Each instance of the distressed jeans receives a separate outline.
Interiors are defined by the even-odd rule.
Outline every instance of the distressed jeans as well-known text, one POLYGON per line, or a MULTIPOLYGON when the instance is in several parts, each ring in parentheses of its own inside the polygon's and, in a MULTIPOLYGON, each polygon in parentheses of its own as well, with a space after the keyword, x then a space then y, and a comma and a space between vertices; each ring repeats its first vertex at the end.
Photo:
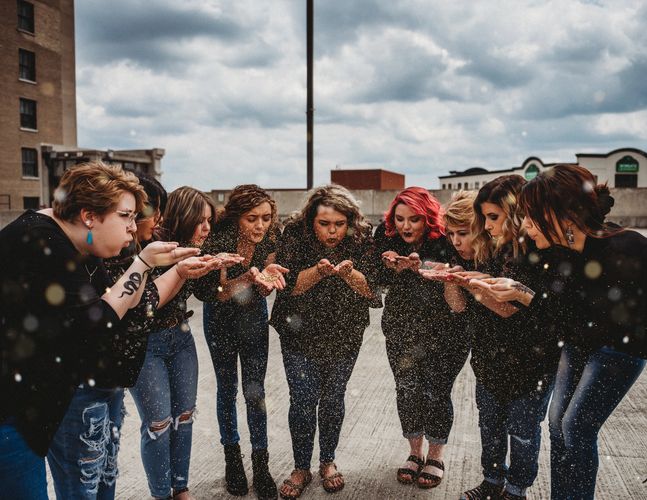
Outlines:
POLYGON ((12 420, 0 423, 0 500, 48 500, 46 477, 45 459, 32 451, 14 425, 12 420))
POLYGON ((166 498, 171 496, 173 490, 187 488, 191 452, 192 428, 196 402, 198 377, 198 359, 194 340, 187 321, 174 327, 153 333, 149 337, 145 361, 135 386, 130 389, 141 419, 141 453, 151 495, 157 498, 166 498))
POLYGON ((115 496, 115 485, 118 474, 117 457, 119 446, 120 433, 124 412, 123 400, 124 394, 123 389, 103 389, 81 385, 76 391, 50 446, 47 458, 52 475, 57 500, 112 500, 115 496))
POLYGON ((268 342, 269 330, 266 298, 260 297, 254 303, 244 307, 233 303, 218 304, 204 303, 203 312, 204 331, 214 368, 217 382, 217 416, 222 445, 232 445, 239 442, 238 423, 236 404, 239 383, 238 376, 238 359, 240 358, 242 377, 242 388, 246 406, 247 420, 253 450, 268 449, 267 428, 267 417, 264 386, 268 357, 268 342))
POLYGON ((545 418, 552 389, 552 382, 547 388, 535 391, 528 395, 505 403, 498 400, 481 385, 476 383, 476 400, 479 413, 479 423, 482 447, 481 463, 485 480, 495 484, 506 484, 506 490, 512 494, 523 496, 526 489, 532 485, 537 476, 541 436, 540 424, 545 418), (508 435, 510 439, 510 466, 506 466, 506 457, 508 450, 508 435))
POLYGON ((556 379, 555 390, 549 413, 549 425, 551 444, 551 498, 555 500, 588 500, 594 498, 597 472, 599 463, 597 442, 600 429, 640 375, 646 364, 645 360, 607 348, 603 348, 591 354, 567 343, 563 348, 556 379))

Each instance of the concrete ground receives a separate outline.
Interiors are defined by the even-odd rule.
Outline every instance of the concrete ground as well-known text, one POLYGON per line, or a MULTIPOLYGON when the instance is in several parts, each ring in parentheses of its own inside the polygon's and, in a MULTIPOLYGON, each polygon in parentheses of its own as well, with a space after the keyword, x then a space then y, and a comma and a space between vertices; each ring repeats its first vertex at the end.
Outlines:
MULTIPOLYGON (((364 342, 346 394, 346 417, 337 453, 337 462, 346 479, 346 488, 333 496, 325 493, 317 477, 304 493, 303 499, 398 499, 413 498, 458 499, 464 489, 475 486, 481 481, 480 444, 474 395, 474 377, 467 363, 456 381, 453 393, 455 420, 445 459, 446 469, 445 479, 437 489, 426 491, 398 484, 394 472, 408 456, 408 447, 402 437, 396 410, 394 381, 387 361, 380 324, 381 310, 372 310, 371 324, 365 333, 364 342)), ((599 442, 600 460, 596 498, 613 500, 621 498, 647 499, 647 440, 647 371, 640 378, 602 429, 599 442)), ((192 300, 189 305, 195 312, 191 324, 198 349, 200 368, 197 417, 194 426, 190 482, 191 491, 196 499, 234 498, 226 493, 224 479, 224 458, 215 417, 215 377, 202 330, 202 308, 200 302, 192 300)), ((278 483, 288 476, 293 467, 290 436, 287 423, 288 391, 276 332, 271 330, 269 362, 266 383, 270 461, 270 469, 278 483)), ((129 414, 125 421, 119 458, 120 472, 117 488, 118 499, 150 499, 139 451, 139 418, 131 397, 127 394, 126 403, 129 414)), ((547 429, 544 421, 539 476, 527 496, 534 499, 549 499, 549 445, 547 429)), ((240 432, 245 464, 251 482, 250 446, 242 394, 238 403, 240 432)), ((316 446, 313 456, 313 472, 317 471, 318 450, 316 446)), ((50 497, 54 497, 50 478, 50 497)), ((252 492, 245 498, 255 498, 252 492)))

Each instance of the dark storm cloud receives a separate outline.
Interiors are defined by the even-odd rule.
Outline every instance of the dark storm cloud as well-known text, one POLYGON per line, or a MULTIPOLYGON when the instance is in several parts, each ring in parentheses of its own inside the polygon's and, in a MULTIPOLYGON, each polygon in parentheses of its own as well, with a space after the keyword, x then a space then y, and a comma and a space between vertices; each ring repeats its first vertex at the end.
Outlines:
POLYGON ((138 0, 84 0, 76 3, 77 21, 77 39, 85 41, 77 47, 80 60, 87 64, 97 64, 126 59, 137 62, 147 67, 160 68, 168 61, 175 62, 183 58, 191 59, 191 53, 178 53, 174 44, 199 37, 206 37, 229 42, 235 42, 249 35, 242 19, 232 19, 223 14, 214 13, 203 9, 190 8, 181 2, 167 3, 157 2, 153 5, 149 2, 138 0))

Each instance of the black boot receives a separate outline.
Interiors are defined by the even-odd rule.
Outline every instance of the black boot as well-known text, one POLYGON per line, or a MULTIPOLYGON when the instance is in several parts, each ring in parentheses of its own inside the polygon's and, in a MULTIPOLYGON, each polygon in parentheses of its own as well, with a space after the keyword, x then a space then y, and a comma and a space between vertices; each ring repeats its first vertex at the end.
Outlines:
POLYGON ((242 457, 239 444, 237 443, 233 445, 225 445, 224 447, 226 468, 225 469, 226 489, 231 495, 238 496, 245 496, 248 492, 248 483, 242 461, 242 457))
POLYGON ((271 500, 277 498, 277 488, 268 468, 268 461, 269 457, 267 449, 252 451, 253 482, 253 486, 257 496, 261 500, 271 500))

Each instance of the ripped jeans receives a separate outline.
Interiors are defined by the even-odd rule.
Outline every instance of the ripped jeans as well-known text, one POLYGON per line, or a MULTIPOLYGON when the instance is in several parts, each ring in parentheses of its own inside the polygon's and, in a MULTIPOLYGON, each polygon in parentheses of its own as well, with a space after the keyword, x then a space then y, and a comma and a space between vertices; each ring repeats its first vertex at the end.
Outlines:
POLYGON ((181 490, 187 487, 190 461, 193 422, 197 393, 198 371, 198 359, 194 340, 187 321, 172 328, 153 333, 149 337, 145 361, 135 386, 130 389, 141 419, 141 453, 151 495, 156 498, 169 498, 174 490, 181 490))
POLYGON ((115 496, 115 485, 118 474, 117 457, 119 446, 120 431, 124 414, 123 398, 124 394, 123 388, 111 389, 94 388, 82 385, 77 389, 64 417, 52 441, 47 457, 53 480, 57 499, 72 500, 112 500, 115 496))
POLYGON ((492 483, 503 485, 509 493, 521 496, 525 495, 525 490, 532 485, 537 476, 541 436, 540 424, 546 416, 548 404, 553 387, 553 381, 547 388, 505 403, 501 402, 477 382, 476 389, 476 401, 479 412, 479 423, 482 448, 481 463, 485 480, 492 483), (508 450, 508 436, 510 436, 510 466, 506 466, 506 457, 508 450))

